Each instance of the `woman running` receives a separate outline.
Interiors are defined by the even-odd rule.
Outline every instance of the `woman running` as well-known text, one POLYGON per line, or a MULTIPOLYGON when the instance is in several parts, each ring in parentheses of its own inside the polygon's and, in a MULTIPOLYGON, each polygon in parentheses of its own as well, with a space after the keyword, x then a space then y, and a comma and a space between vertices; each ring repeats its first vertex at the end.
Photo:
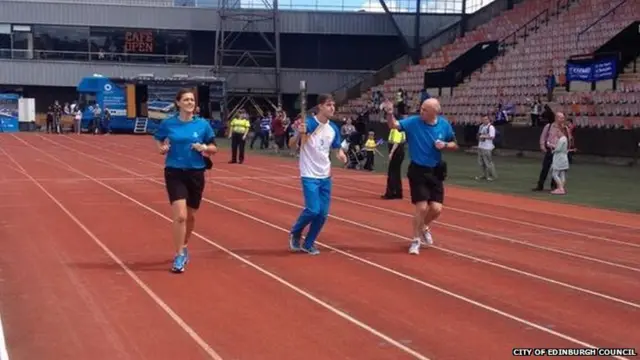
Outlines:
POLYGON ((195 103, 195 96, 191 89, 181 89, 175 97, 176 106, 179 110, 178 114, 163 120, 154 136, 160 153, 166 156, 164 174, 167 192, 172 209, 173 225, 173 239, 176 252, 172 268, 174 273, 182 273, 189 259, 187 248, 189 238, 194 228, 195 220, 195 214, 200 205, 205 185, 205 170, 211 167, 211 161, 207 158, 217 151, 214 141, 214 132, 208 121, 194 115, 195 103))

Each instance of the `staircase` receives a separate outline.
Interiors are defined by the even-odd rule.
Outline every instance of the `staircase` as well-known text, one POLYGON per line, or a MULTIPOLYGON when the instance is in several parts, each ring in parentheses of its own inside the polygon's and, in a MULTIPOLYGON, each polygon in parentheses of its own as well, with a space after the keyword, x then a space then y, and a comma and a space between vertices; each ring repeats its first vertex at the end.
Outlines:
POLYGON ((618 90, 625 91, 639 91, 636 89, 640 89, 640 56, 633 61, 625 67, 624 71, 619 74, 618 81, 618 90), (636 63, 636 72, 634 72, 634 62, 636 63))
MULTIPOLYGON (((420 64, 409 66, 406 70, 399 72, 393 77, 361 94, 359 98, 351 99, 345 104, 339 107, 337 113, 341 116, 352 116, 363 111, 371 106, 371 96, 373 91, 380 90, 386 98, 391 98, 398 88, 403 88, 409 95, 408 104, 410 109, 416 109, 419 104, 419 91, 424 87, 424 70, 443 67, 461 55, 481 41, 501 40, 511 36, 520 41, 521 33, 525 33, 529 36, 536 31, 539 24, 531 22, 545 13, 548 17, 557 18, 557 13, 565 12, 569 4, 580 0, 528 0, 517 4, 514 8, 503 12, 486 23, 469 32, 463 38, 458 38, 452 43, 444 46, 429 56, 421 60, 420 64)), ((468 81, 458 86, 467 87, 468 81)), ((478 76, 478 71, 471 77, 474 78, 478 76)))
POLYGON ((138 117, 140 118, 136 118, 134 128, 134 133, 138 134, 142 134, 147 133, 148 119, 149 118, 142 118, 138 117))

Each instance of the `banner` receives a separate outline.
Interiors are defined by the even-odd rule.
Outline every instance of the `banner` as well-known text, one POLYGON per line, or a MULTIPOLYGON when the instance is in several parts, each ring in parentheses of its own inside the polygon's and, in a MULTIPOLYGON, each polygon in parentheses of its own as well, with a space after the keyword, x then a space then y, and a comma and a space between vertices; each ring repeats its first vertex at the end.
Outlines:
POLYGON ((597 81, 614 79, 617 73, 617 59, 612 57, 613 58, 607 58, 589 61, 579 62, 567 62, 566 69, 566 73, 567 81, 597 82, 597 81))
POLYGON ((0 132, 19 132, 19 95, 15 94, 0 94, 0 132))

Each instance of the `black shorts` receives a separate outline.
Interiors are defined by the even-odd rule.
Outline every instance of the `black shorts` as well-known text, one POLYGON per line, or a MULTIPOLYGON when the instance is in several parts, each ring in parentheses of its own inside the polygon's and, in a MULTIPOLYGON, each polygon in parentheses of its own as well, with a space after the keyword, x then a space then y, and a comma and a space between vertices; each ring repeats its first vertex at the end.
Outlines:
POLYGON ((194 209, 199 209, 205 185, 205 169, 179 169, 166 167, 164 171, 165 182, 170 204, 177 200, 186 200, 187 207, 194 209))
POLYGON ((411 162, 408 168, 407 176, 409 181, 411 200, 413 204, 424 201, 431 202, 443 203, 444 199, 444 190, 443 181, 438 178, 435 173, 435 168, 421 166, 411 162))

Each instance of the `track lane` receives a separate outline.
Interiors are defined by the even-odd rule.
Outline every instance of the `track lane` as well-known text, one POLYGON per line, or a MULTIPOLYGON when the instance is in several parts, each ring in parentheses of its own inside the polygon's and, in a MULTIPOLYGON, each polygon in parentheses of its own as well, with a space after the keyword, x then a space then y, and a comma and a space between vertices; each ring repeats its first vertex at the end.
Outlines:
MULTIPOLYGON (((238 196, 243 196, 240 194, 228 195, 228 193, 226 190, 221 194, 217 194, 220 195, 227 194, 224 196, 228 196, 232 198, 230 199, 236 199, 235 201, 240 197, 238 196)), ((123 163, 122 163, 122 159, 124 158, 119 158, 119 164, 120 164, 124 164, 122 165, 129 168, 133 166, 134 166, 133 163, 131 163, 127 162, 126 165, 123 163)), ((111 159, 108 160, 115 161, 115 157, 114 159, 109 158, 111 159)), ((138 164, 140 165, 136 165, 137 166, 142 166, 145 164, 138 164)), ((143 168, 146 170, 147 170, 147 168, 143 168)), ((291 217, 290 215, 287 217, 291 217)), ((249 202, 252 203, 254 202, 249 202)))
MULTIPOLYGON (((2 280, 0 304, 8 347, 12 360, 29 359, 154 359, 184 356, 194 359, 211 358, 147 296, 94 242, 33 183, 25 181, 3 185, 3 203, 17 205, 0 208, 0 228, 3 250, 0 254, 0 276, 2 280), (7 197, 5 193, 15 193, 15 197, 7 197)), ((9 150, 27 168, 37 167, 42 174, 50 172, 39 163, 20 155, 24 149, 9 150)), ((6 149, 2 140, 0 149, 6 149)))
MULTIPOLYGON (((469 254, 470 250, 480 247, 483 251, 470 253, 481 259, 496 260, 503 264, 532 273, 564 281, 578 286, 614 296, 619 296, 626 300, 637 302, 639 294, 633 290, 637 285, 638 279, 634 276, 630 277, 627 271, 617 269, 613 272, 609 269, 598 267, 592 268, 590 264, 585 264, 572 258, 567 262, 563 255, 552 257, 560 262, 560 267, 552 266, 541 266, 542 262, 547 260, 546 254, 536 249, 524 249, 529 252, 536 255, 532 258, 525 256, 511 256, 502 249, 513 252, 512 244, 494 240, 488 244, 483 241, 477 241, 485 238, 481 236, 474 241, 469 242, 467 237, 463 237, 458 234, 445 231, 441 233, 458 240, 459 246, 451 247, 454 242, 448 241, 444 248, 453 250, 460 254, 469 254), (600 276, 601 281, 595 282, 585 277, 585 268, 590 269, 587 275, 600 276), (619 277, 615 281, 611 281, 612 273, 619 277), (569 275, 564 272, 568 269, 570 270, 569 275)), ((232 166, 238 178, 246 178, 246 172, 252 173, 252 170, 241 170, 244 166, 232 166)), ((292 205, 300 200, 299 189, 289 190, 298 199, 288 202, 292 205)), ((229 170, 225 170, 225 186, 235 187, 229 181, 229 170)), ((261 194, 273 193, 275 186, 258 192, 261 194)), ((396 221, 394 226, 386 228, 395 233, 398 228, 396 221)), ((152 168, 162 165, 143 158, 143 162, 151 161, 152 168)), ((254 176, 248 176, 255 179, 250 180, 251 184, 262 182, 254 176)), ((119 153, 124 158, 130 159, 136 158, 119 153)), ((385 215, 383 218, 393 217, 398 214, 385 215)), ((374 226, 379 222, 375 221, 369 224, 374 226)), ((367 216, 361 222, 367 223, 367 216)), ((367 213, 368 209, 357 214, 367 213)), ((215 177, 211 177, 211 181, 216 181, 215 177)), ((337 203, 333 203, 334 210, 337 203)))
MULTIPOLYGON (((495 229, 493 233, 503 233, 507 236, 554 249, 571 251, 577 254, 590 256, 596 258, 606 258, 610 251, 614 259, 620 258, 625 263, 631 266, 640 264, 640 234, 630 231, 621 231, 619 227, 616 232, 608 228, 608 238, 588 233, 584 233, 566 228, 565 222, 553 217, 545 217, 545 224, 539 224, 517 219, 510 219, 508 214, 494 211, 494 203, 490 203, 479 205, 468 207, 465 202, 455 198, 450 201, 447 193, 445 212, 438 222, 456 225, 466 224, 470 220, 475 224, 483 226, 485 231, 495 229), (559 229, 555 224, 560 224, 559 229), (606 254, 601 253, 608 250, 606 254)), ((355 201, 382 206, 386 206, 399 211, 406 211, 409 215, 413 210, 411 204, 407 201, 389 201, 380 199, 376 188, 385 188, 384 179, 377 177, 352 179, 339 178, 335 180, 334 189, 349 190, 347 198, 355 201)), ((292 175, 298 173, 296 169, 268 168, 251 165, 239 167, 245 174, 270 174, 275 173, 287 175, 292 175)), ((585 227, 588 231, 592 232, 588 225, 573 222, 578 229, 585 227)), ((276 181, 291 184, 296 179, 283 179, 276 181)), ((404 192, 408 197, 409 189, 405 186, 404 192)), ((534 213, 529 212, 527 216, 536 217, 534 213)), ((590 225, 600 230, 603 226, 590 225)), ((269 182, 277 182, 273 180, 265 180, 269 182)))
MULTIPOLYGON (((452 227, 459 231, 464 231, 470 223, 481 227, 472 229, 476 236, 480 231, 489 236, 499 233, 504 235, 494 237, 511 242, 519 242, 520 245, 538 248, 547 251, 564 253, 600 262, 635 270, 640 273, 640 246, 631 242, 627 242, 610 239, 593 239, 576 232, 558 234, 558 231, 547 228, 535 227, 521 223, 517 225, 499 221, 485 220, 481 213, 470 213, 464 209, 462 212, 446 210, 440 220, 441 225, 452 227)), ((397 211, 404 211, 411 213, 410 205, 405 202, 392 202, 374 199, 367 195, 378 195, 376 193, 358 186, 348 186, 349 180, 337 177, 334 186, 335 190, 349 188, 350 192, 348 196, 344 195, 347 200, 375 206, 386 206, 397 211), (354 192, 363 193, 362 197, 353 194, 354 192)), ((275 174, 290 176, 296 175, 297 170, 287 171, 276 166, 270 168, 258 167, 251 165, 227 165, 223 164, 217 168, 227 176, 234 171, 229 169, 241 169, 245 177, 251 177, 275 174)), ((255 180, 272 183, 285 183, 290 185, 297 180, 284 178, 275 180, 255 180)), ((359 178, 355 181, 373 185, 365 178, 359 178)), ((265 161, 273 159, 265 157, 265 161)))
MULTIPOLYGON (((178 276, 169 273, 171 249, 169 236, 170 224, 120 196, 94 183, 87 189, 77 190, 88 196, 75 199, 69 195, 69 186, 58 184, 45 184, 46 188, 53 194, 83 222, 90 225, 92 231, 106 242, 135 272, 150 287, 226 359, 298 359, 302 357, 314 359, 339 358, 356 358, 363 355, 373 359, 396 359, 413 358, 338 317, 289 291, 243 264, 216 251, 202 241, 196 241, 191 245, 194 259, 200 256, 212 261, 193 262, 188 273, 178 276), (109 212, 104 205, 98 208, 95 200, 114 205, 109 212), (274 325, 280 330, 274 332, 274 325)), ((34 150, 24 149, 16 157, 28 170, 36 175, 49 173, 48 168, 57 166, 51 164, 34 168, 28 161, 34 150)), ((128 183, 140 192, 154 195, 153 206, 167 210, 166 197, 162 188, 150 192, 148 187, 128 183)), ((59 156, 72 166, 79 160, 99 174, 103 170, 82 158, 74 158, 67 152, 58 152, 59 156)), ((114 272, 113 266, 99 263, 86 265, 100 271, 114 272)), ((225 236, 234 232, 232 219, 228 219, 227 231, 217 236, 225 236)), ((165 341, 173 347, 182 348, 177 342, 165 341)))

